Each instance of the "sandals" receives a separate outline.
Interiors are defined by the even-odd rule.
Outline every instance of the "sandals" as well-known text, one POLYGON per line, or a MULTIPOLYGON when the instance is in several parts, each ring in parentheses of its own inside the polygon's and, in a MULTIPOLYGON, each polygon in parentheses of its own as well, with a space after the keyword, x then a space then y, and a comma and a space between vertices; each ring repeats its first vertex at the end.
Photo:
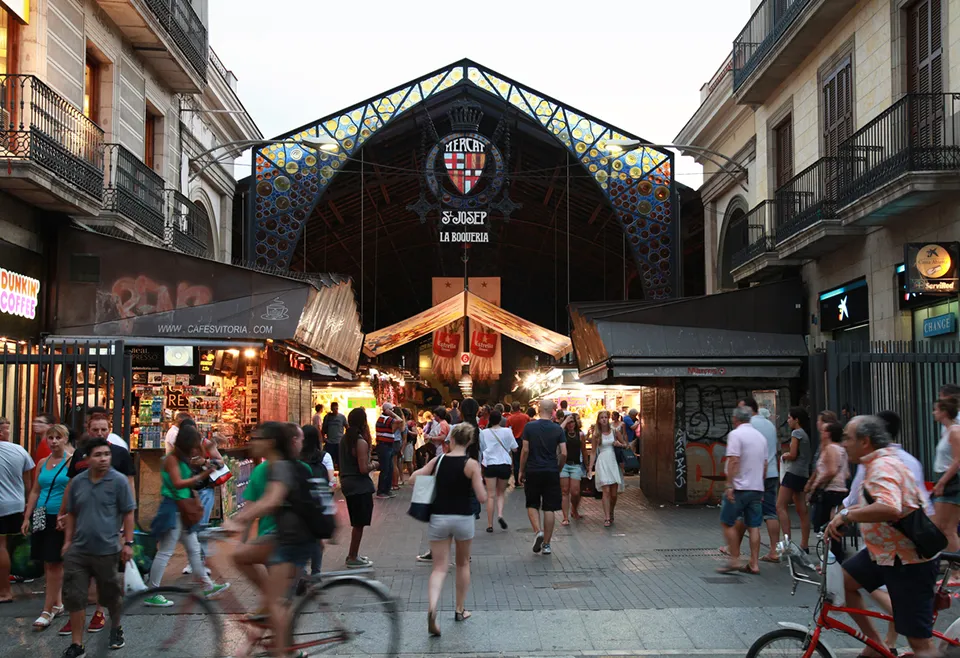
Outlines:
POLYGON ((744 565, 738 570, 742 573, 750 575, 759 575, 760 573, 759 569, 755 571, 751 569, 750 565, 744 565))
POLYGON ((561 525, 564 526, 568 526, 570 525, 570 521, 566 519, 565 519, 561 521, 561 525))
POLYGON ((732 575, 741 572, 743 568, 741 565, 725 565, 727 566, 716 569, 716 573, 724 575, 732 575))
POLYGON ((33 627, 35 631, 40 631, 44 630, 50 626, 55 617, 55 613, 44 610, 34 622, 33 627))
POLYGON ((765 562, 777 564, 781 563, 779 557, 773 557, 769 555, 765 555, 761 557, 760 556, 759 560, 765 562))
POLYGON ((486 532, 489 533, 493 533, 494 530, 492 526, 490 526, 486 528, 486 532))
POLYGON ((603 522, 604 527, 610 527, 612 523, 612 521, 608 519, 603 522))
POLYGON ((464 621, 472 617, 472 613, 466 610, 458 612, 455 611, 455 621, 459 622, 464 621))

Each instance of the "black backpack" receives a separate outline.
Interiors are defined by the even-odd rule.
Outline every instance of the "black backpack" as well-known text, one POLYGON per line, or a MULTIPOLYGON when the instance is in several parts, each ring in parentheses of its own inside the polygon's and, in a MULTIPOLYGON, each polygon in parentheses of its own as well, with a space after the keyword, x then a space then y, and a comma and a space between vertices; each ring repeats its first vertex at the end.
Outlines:
POLYGON ((315 477, 309 467, 300 462, 295 462, 296 466, 297 484, 296 489, 291 492, 289 500, 292 508, 295 513, 302 521, 312 536, 317 539, 328 539, 332 537, 336 528, 336 508, 332 492, 326 477, 315 477))

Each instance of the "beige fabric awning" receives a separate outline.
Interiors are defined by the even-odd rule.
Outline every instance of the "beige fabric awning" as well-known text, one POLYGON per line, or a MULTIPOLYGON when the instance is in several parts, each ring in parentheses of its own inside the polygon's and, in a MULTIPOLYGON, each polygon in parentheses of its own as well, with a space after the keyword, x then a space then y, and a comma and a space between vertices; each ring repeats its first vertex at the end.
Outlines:
POLYGON ((405 320, 367 335, 364 341, 364 353, 369 357, 374 357, 418 339, 461 318, 465 315, 519 342, 557 358, 573 350, 570 338, 546 329, 515 315, 469 292, 462 292, 443 303, 405 320), (466 307, 464 300, 466 294, 466 307))

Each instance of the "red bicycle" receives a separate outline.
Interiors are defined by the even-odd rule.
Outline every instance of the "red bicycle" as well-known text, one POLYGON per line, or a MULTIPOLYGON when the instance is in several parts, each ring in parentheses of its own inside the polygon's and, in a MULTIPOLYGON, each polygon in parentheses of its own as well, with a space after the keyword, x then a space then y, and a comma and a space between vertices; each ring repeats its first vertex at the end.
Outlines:
MULTIPOLYGON (((814 613, 814 623, 812 628, 789 622, 779 622, 781 628, 766 634, 758 639, 749 649, 746 658, 814 658, 836 658, 837 654, 822 638, 825 630, 843 633, 871 648, 885 658, 895 658, 888 648, 864 636, 861 631, 830 616, 840 614, 857 614, 884 621, 893 622, 892 615, 872 611, 835 605, 827 586, 827 575, 830 554, 821 535, 816 551, 820 562, 820 574, 803 562, 799 548, 792 546, 786 555, 793 583, 792 592, 794 596, 800 582, 819 587, 819 600, 814 613)), ((946 587, 954 570, 960 569, 960 553, 943 552, 940 557, 948 562, 948 567, 936 592, 934 622, 940 611, 950 606, 951 596, 946 587)), ((934 630, 934 637, 941 641, 941 649, 960 646, 960 618, 943 633, 934 630)))

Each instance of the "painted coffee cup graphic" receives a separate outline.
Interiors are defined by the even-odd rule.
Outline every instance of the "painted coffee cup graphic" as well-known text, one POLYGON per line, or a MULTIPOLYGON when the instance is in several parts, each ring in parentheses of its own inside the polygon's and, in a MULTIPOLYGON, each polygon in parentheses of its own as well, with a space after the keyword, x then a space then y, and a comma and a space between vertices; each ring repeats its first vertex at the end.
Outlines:
POLYGON ((277 297, 271 303, 266 306, 265 312, 261 317, 265 320, 279 321, 288 319, 289 313, 285 304, 281 298, 277 297))

